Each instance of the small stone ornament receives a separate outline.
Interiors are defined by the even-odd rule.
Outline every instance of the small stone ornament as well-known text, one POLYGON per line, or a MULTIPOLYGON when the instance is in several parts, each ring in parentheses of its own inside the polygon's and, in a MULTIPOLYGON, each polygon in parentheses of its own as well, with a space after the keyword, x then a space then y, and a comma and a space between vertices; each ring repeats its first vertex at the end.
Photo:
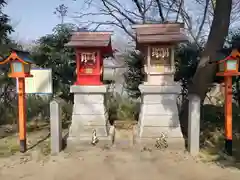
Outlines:
POLYGON ((92 134, 92 139, 91 144, 95 146, 98 142, 99 141, 96 134, 96 130, 94 128, 92 134))
POLYGON ((156 141, 155 147, 158 149, 161 149, 162 150, 167 148, 168 146, 167 139, 167 135, 165 133, 161 133, 160 135, 161 136, 157 138, 156 141))

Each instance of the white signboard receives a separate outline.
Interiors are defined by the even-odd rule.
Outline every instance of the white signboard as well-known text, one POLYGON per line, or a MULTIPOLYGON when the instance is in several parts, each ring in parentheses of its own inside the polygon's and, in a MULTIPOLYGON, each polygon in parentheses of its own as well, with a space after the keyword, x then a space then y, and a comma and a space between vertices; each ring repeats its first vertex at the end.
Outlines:
MULTIPOLYGON (((33 77, 25 78, 25 92, 29 94, 52 94, 53 90, 52 83, 52 69, 31 69, 30 73, 34 76, 33 77)), ((17 86, 18 87, 18 83, 17 86)), ((18 92, 18 88, 17 89, 18 92)))

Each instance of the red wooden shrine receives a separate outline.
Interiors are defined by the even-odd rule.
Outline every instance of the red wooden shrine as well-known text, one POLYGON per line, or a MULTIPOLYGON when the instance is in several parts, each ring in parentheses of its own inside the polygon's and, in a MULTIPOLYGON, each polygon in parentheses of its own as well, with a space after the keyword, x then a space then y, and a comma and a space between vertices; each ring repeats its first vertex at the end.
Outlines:
POLYGON ((74 32, 70 40, 71 41, 66 44, 66 46, 75 48, 76 58, 76 80, 75 85, 100 85, 104 83, 102 83, 103 65, 103 60, 104 58, 112 55, 111 38, 111 32, 74 32))

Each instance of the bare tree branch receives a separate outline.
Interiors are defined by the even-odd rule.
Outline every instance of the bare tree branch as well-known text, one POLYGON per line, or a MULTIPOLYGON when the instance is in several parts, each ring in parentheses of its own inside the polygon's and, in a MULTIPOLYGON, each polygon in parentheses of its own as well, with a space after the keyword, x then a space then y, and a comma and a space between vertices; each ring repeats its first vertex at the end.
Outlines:
POLYGON ((204 12, 201 24, 200 24, 199 28, 196 38, 197 42, 198 41, 203 29, 205 23, 206 17, 208 11, 209 1, 211 0, 206 0, 205 9, 204 7, 204 12))
POLYGON ((87 16, 100 16, 105 15, 106 16, 110 14, 106 12, 104 12, 92 13, 91 11, 91 13, 87 13, 79 14, 71 17, 73 18, 82 19, 80 18, 85 18, 87 16))
MULTIPOLYGON (((153 4, 154 0, 151 0, 149 4, 144 6, 144 14, 148 11, 149 11, 151 7, 152 7, 154 3, 153 4)), ((145 3, 145 0, 144 1, 145 3)))
POLYGON ((180 13, 180 11, 184 8, 182 7, 183 1, 184 0, 180 0, 180 2, 178 6, 179 6, 178 9, 176 18, 176 22, 178 22, 179 17, 180 13))
POLYGON ((135 4, 136 5, 138 10, 141 15, 143 15, 143 11, 139 1, 137 0, 132 0, 135 4))
MULTIPOLYGON (((108 11, 111 16, 115 18, 115 20, 120 24, 118 25, 115 24, 116 26, 121 28, 133 39, 135 39, 134 35, 131 33, 130 32, 127 28, 123 23, 124 21, 116 16, 112 11, 105 1, 108 1, 106 0, 101 0, 103 4, 108 11)), ((133 24, 136 24, 136 22, 134 21, 128 16, 121 12, 121 11, 118 7, 117 10, 118 8, 120 12, 119 13, 124 16, 127 20, 133 24)))
MULTIPOLYGON (((173 0, 171 4, 169 4, 169 7, 167 11, 166 15, 164 19, 168 19, 168 16, 170 12, 171 12, 173 7, 176 2, 177 1, 173 0)), ((168 3, 169 3, 169 2, 168 1, 168 3)))
POLYGON ((161 0, 155 0, 157 4, 160 18, 161 18, 161 21, 164 22, 165 20, 163 13, 162 7, 160 1, 161 0))
MULTIPOLYGON (((121 0, 84 0, 94 4, 88 5, 97 8, 97 12, 87 11, 89 12, 84 11, 73 18, 81 19, 85 18, 90 20, 98 15, 98 19, 101 16, 102 21, 100 22, 89 21, 84 23, 88 26, 94 26, 94 30, 104 26, 110 26, 112 25, 121 29, 134 40, 135 40, 132 29, 131 30, 131 25, 140 23, 155 22, 162 22, 167 21, 173 17, 173 14, 176 18, 176 21, 184 21, 186 29, 192 40, 194 40, 200 47, 200 42, 203 38, 202 34, 208 34, 208 32, 204 33, 205 27, 211 23, 212 19, 208 16, 211 11, 211 0, 206 0, 210 3, 203 4, 205 0, 193 0, 185 1, 190 2, 190 1, 195 2, 196 5, 193 10, 185 9, 184 0, 134 0, 126 2, 128 4, 123 4, 121 0), (201 9, 200 6, 202 6, 203 15, 197 14, 193 11, 201 9), (196 23, 196 17, 200 16, 201 18, 199 23, 196 23), (206 23, 207 20, 210 23, 206 23), (196 15, 196 16, 191 15, 193 14, 196 15), (208 6, 205 4, 209 4, 208 6)), ((188 8, 188 3, 186 3, 186 4, 188 8)))
MULTIPOLYGON (((111 2, 109 0, 101 0, 103 4, 109 11, 113 15, 112 11, 110 7, 112 7, 114 9, 120 14, 124 17, 132 24, 136 24, 136 22, 125 13, 122 11, 121 10, 121 9, 114 4, 112 2, 118 2, 115 0, 111 0, 111 2)), ((116 17, 114 14, 115 18, 116 18, 116 17)))

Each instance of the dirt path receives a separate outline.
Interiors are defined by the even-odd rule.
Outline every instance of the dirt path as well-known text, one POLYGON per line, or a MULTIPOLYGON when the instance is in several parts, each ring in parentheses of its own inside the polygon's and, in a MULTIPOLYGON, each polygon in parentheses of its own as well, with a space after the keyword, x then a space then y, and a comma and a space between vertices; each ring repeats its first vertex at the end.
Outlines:
POLYGON ((162 179, 167 180, 214 180, 225 180, 229 179, 234 180, 239 180, 240 175, 240 171, 235 169, 229 169, 231 168, 224 169, 215 165, 205 164, 201 162, 197 162, 183 153, 167 152, 162 152, 157 150, 153 151, 142 151, 131 149, 106 149, 94 148, 80 150, 74 153, 63 152, 58 156, 53 156, 44 161, 39 159, 38 155, 31 154, 27 156, 17 155, 4 159, 0 159, 0 180, 18 180, 22 179, 27 180, 78 180, 100 180, 104 179, 109 180, 158 180, 162 179))

